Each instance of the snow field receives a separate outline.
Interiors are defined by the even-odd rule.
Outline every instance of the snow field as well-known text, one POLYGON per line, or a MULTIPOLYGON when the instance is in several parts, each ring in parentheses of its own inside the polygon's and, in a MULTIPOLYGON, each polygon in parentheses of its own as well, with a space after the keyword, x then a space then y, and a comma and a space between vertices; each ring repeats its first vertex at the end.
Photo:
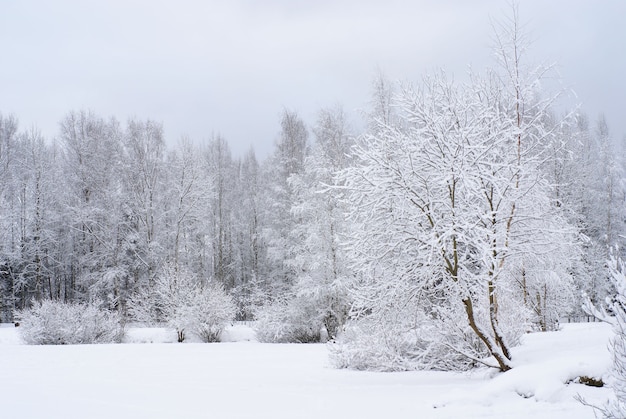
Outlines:
MULTIPOLYGON (((224 332, 232 342, 215 344, 175 343, 55 346, 28 346, 20 343, 17 328, 0 327, 0 409, 2 417, 39 418, 304 418, 532 418, 571 419, 594 418, 593 410, 573 399, 578 394, 591 403, 601 404, 613 394, 608 388, 594 388, 568 382, 582 374, 597 377, 605 376, 611 364, 607 346, 611 328, 603 324, 574 324, 565 326, 563 331, 528 335, 514 352, 515 368, 503 375, 483 368, 470 374, 443 372, 376 373, 333 369, 329 366, 326 345, 266 344, 254 342, 250 329, 244 326, 233 326, 224 332)), ((159 342, 171 339, 164 329, 131 329, 127 342, 159 342)))

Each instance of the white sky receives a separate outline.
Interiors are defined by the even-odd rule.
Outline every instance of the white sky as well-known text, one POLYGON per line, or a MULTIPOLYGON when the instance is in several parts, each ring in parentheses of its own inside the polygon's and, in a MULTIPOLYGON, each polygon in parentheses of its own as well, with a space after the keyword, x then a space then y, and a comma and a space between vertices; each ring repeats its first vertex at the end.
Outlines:
MULTIPOLYGON (((99 0, 0 0, 0 113, 16 115, 24 129, 35 125, 49 139, 57 134, 58 123, 69 110, 90 109, 102 116, 115 116, 123 122, 129 117, 148 118, 163 122, 168 142, 174 144, 184 134, 198 142, 220 132, 238 155, 253 145, 260 156, 268 154, 279 132, 279 116, 284 107, 298 111, 307 122, 313 123, 318 109, 339 104, 355 115, 368 104, 371 81, 379 69, 391 79, 418 80, 424 73, 441 67, 461 76, 469 64, 479 69, 490 63, 491 18, 500 18, 511 9, 507 0, 334 0, 301 1, 295 0, 99 0)), ((531 51, 533 62, 557 61, 564 84, 575 90, 583 108, 594 122, 600 112, 605 112, 613 137, 621 139, 626 132, 626 0, 521 0, 520 15, 535 42, 531 51)))

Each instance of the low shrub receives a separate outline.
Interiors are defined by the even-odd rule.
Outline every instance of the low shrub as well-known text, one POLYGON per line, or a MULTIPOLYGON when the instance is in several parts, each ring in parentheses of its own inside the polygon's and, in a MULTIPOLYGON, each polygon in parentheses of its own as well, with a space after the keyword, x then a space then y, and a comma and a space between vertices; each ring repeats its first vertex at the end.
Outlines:
POLYGON ((257 319, 255 327, 257 337, 261 342, 276 343, 312 343, 321 341, 321 331, 323 327, 322 319, 314 308, 301 299, 293 299, 287 302, 277 301, 262 307, 257 314, 257 319))
POLYGON ((192 315, 195 321, 191 325, 191 332, 197 336, 205 342, 219 342, 221 334, 226 325, 233 321, 236 315, 237 308, 231 296, 226 293, 222 287, 216 284, 208 284, 197 295, 195 301, 195 309, 192 315))
POLYGON ((171 264, 166 264, 156 279, 153 289, 144 290, 134 295, 129 302, 129 312, 133 320, 137 322, 151 325, 163 323, 176 330, 178 342, 183 342, 188 335, 193 335, 205 342, 219 342, 222 329, 235 319, 237 308, 231 296, 226 293, 221 285, 212 281, 202 284, 195 275, 183 269, 177 269, 171 264))
POLYGON ((20 335, 25 343, 36 345, 92 344, 120 342, 122 337, 122 328, 117 314, 102 308, 100 302, 82 303, 66 303, 50 300, 45 300, 38 302, 34 302, 31 308, 18 311, 16 316, 20 323, 20 335))

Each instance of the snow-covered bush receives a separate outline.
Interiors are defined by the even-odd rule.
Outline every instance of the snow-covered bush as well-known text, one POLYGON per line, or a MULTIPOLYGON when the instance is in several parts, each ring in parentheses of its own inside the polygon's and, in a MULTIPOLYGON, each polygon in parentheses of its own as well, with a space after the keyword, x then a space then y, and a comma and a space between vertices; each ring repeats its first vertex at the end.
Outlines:
POLYGON ((199 337, 206 342, 216 342, 220 340, 220 336, 225 326, 234 320, 237 309, 231 296, 227 294, 222 287, 216 284, 208 284, 203 287, 194 299, 194 310, 192 314, 194 321, 191 327, 191 332, 199 337))
POLYGON ((263 284, 253 272, 251 279, 233 288, 230 292, 234 300, 237 307, 237 320, 250 321, 256 319, 257 312, 268 299, 267 291, 263 288, 263 284))
POLYGON ((466 370, 474 366, 488 355, 468 326, 441 311, 428 316, 416 305, 406 305, 404 301, 398 299, 398 305, 389 307, 384 311, 371 314, 348 323, 344 331, 336 341, 329 346, 331 363, 336 367, 363 370, 383 371, 432 370, 466 370))
POLYGON ((258 340, 262 342, 283 343, 303 343, 320 342, 321 338, 321 331, 324 326, 321 318, 313 305, 301 298, 294 298, 287 301, 275 301, 265 306, 258 312, 255 328, 258 340))
POLYGON ((138 323, 147 326, 157 327, 164 321, 157 305, 157 296, 153 288, 146 287, 142 287, 129 297, 127 305, 127 310, 129 318, 132 322, 138 323))
POLYGON ((422 352, 418 334, 405 329, 404 334, 397 329, 398 324, 387 326, 371 319, 364 319, 348 324, 345 331, 337 341, 329 345, 331 363, 337 368, 346 368, 360 370, 385 371, 403 371, 417 369, 422 352))
MULTIPOLYGON (((463 296, 458 288, 450 287, 443 289, 435 286, 425 289, 416 287, 412 282, 393 281, 397 274, 393 271, 378 274, 379 278, 364 276, 352 285, 352 305, 351 319, 331 348, 331 360, 336 367, 363 370, 392 371, 411 370, 465 370, 482 365, 497 367, 496 361, 490 356, 483 343, 470 327, 464 308, 455 303, 463 296)), ((531 328, 532 312, 523 305, 514 303, 517 296, 515 287, 504 287, 500 288, 499 324, 503 331, 503 337, 509 346, 517 346, 520 337, 531 328)), ((475 304, 472 309, 480 327, 487 327, 483 319, 489 318, 488 304, 475 304)), ((434 285, 438 283, 438 273, 434 268, 428 276, 434 285)), ((478 301, 480 297, 478 289, 477 294, 471 294, 478 301)))
POLYGON ((129 313, 133 316, 133 320, 147 324, 164 323, 176 330, 179 342, 183 342, 187 333, 192 333, 204 341, 209 342, 219 341, 219 336, 224 327, 236 317, 236 307, 232 299, 219 285, 210 283, 201 284, 194 275, 180 268, 176 269, 173 265, 166 265, 156 279, 153 289, 139 293, 131 298, 129 306, 129 313))
POLYGON ((122 331, 119 319, 117 314, 102 308, 100 302, 82 303, 65 303, 49 300, 35 302, 31 308, 22 310, 17 312, 17 318, 20 324, 20 334, 25 343, 43 345, 70 344, 91 344, 120 342, 122 335, 122 331))

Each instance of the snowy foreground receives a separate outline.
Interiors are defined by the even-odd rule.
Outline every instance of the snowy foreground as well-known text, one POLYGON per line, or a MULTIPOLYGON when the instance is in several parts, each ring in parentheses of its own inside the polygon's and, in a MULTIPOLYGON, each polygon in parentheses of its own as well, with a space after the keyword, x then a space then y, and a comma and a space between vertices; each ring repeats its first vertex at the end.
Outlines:
MULTIPOLYGON (((604 377, 611 363, 607 345, 611 332, 608 326, 598 323, 565 325, 562 332, 526 335, 523 344, 514 353, 516 368, 502 375, 485 369, 468 374, 441 372, 376 373, 338 370, 329 367, 326 345, 264 344, 249 341, 250 332, 240 325, 227 330, 229 339, 237 342, 214 344, 186 343, 165 343, 59 346, 29 346, 21 344, 16 329, 7 325, 0 328, 0 416, 8 418, 391 418, 542 418, 559 419, 594 418, 594 411, 574 399, 578 394, 591 403, 601 404, 613 394, 608 388, 595 388, 568 382, 581 375, 604 377)), ((172 340, 170 334, 161 329, 131 330, 129 342, 162 342, 172 340)))

